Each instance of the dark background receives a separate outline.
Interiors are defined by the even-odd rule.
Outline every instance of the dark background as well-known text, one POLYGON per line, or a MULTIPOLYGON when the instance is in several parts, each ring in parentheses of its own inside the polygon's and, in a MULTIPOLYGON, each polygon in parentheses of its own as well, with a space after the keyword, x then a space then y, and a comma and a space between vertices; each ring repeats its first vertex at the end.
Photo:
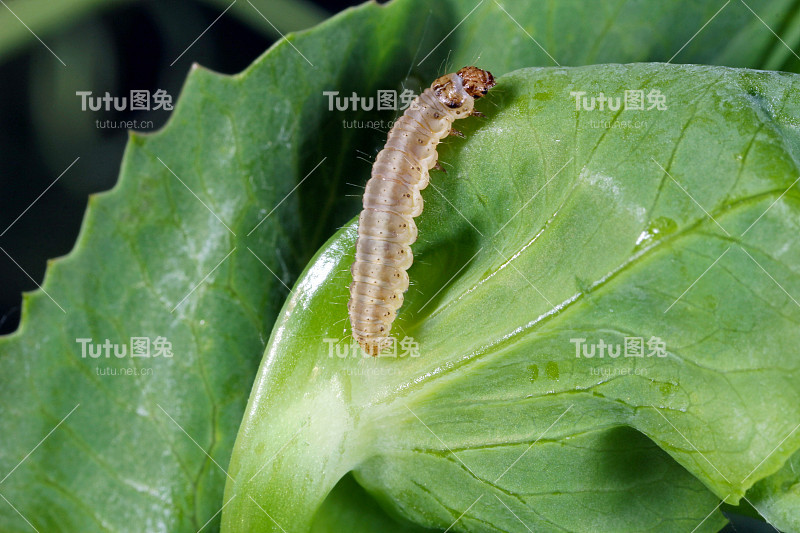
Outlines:
POLYGON ((283 34, 304 29, 350 6, 361 4, 361 0, 335 0, 303 3, 295 0, 238 0, 173 66, 169 66, 231 3, 211 0, 130 1, 82 2, 88 7, 76 13, 52 15, 57 19, 49 23, 46 9, 61 10, 55 3, 40 0, 4 1, 68 66, 64 66, 0 3, 0 220, 0 246, 8 255, 0 251, 0 334, 12 333, 19 324, 22 291, 33 291, 43 279, 47 260, 67 254, 75 243, 90 194, 110 189, 116 182, 127 137, 127 130, 98 128, 95 121, 122 120, 153 121, 151 132, 163 126, 171 113, 164 111, 82 111, 79 91, 92 91, 92 96, 128 96, 131 90, 166 90, 174 104, 193 61, 220 73, 232 74, 243 70, 281 36, 263 19, 253 5, 283 34), (77 157, 81 158, 46 193, 42 194, 77 157), (8 38, 11 31, 18 33, 19 40, 8 38), (40 199, 21 215, 41 195, 40 199))

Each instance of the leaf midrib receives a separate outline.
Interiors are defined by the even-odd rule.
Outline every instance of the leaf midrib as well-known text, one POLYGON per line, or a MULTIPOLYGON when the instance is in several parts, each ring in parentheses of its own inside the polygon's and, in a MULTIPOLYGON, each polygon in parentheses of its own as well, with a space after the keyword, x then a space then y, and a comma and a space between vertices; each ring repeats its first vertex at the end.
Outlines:
MULTIPOLYGON (((538 325, 563 319, 569 309, 573 308, 576 302, 583 300, 585 296, 593 293, 626 272, 645 256, 649 256, 684 237, 690 236, 692 232, 704 224, 713 224, 705 217, 701 217, 681 230, 665 236, 631 255, 615 269, 590 285, 587 291, 576 293, 542 314, 534 320, 516 328, 506 335, 454 360, 446 367, 441 366, 431 371, 418 373, 413 380, 408 380, 395 387, 393 391, 372 402, 371 407, 387 406, 404 398, 408 399, 425 396, 430 388, 441 380, 457 371, 466 370, 470 365, 485 361, 520 340, 538 325)), ((773 189, 753 195, 747 196, 712 213, 713 218, 719 219, 753 203, 784 193, 785 189, 773 189)), ((493 272, 461 293, 469 293, 495 274, 493 272)), ((718 238, 741 245, 742 243, 734 237, 720 234, 718 238)))

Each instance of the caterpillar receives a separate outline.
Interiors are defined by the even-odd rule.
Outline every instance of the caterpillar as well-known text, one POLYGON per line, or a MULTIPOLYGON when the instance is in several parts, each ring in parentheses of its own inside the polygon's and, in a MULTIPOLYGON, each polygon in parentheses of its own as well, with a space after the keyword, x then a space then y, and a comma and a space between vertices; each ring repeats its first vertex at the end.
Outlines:
POLYGON ((355 259, 350 269, 352 276, 348 309, 353 337, 366 353, 376 357, 391 342, 389 334, 398 309, 402 306, 404 293, 409 287, 408 269, 414 260, 410 246, 417 240, 417 228, 413 220, 423 209, 421 191, 429 184, 429 171, 433 168, 443 170, 437 160, 436 146, 444 137, 451 135, 464 136, 451 126, 455 120, 482 114, 474 110, 474 100, 484 96, 496 83, 491 73, 469 65, 454 73, 438 77, 430 87, 417 97, 390 130, 385 146, 377 155, 363 197, 363 209, 359 217, 355 259))

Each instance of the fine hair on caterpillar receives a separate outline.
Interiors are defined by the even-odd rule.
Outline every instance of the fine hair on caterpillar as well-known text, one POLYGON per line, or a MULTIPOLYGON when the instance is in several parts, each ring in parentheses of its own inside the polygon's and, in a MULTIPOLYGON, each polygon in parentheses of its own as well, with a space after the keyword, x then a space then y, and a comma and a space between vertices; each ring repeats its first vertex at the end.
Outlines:
POLYGON ((409 289, 408 269, 414 260, 410 246, 417 240, 417 228, 413 219, 423 211, 422 191, 428 185, 432 168, 440 168, 436 146, 447 135, 464 136, 452 127, 454 120, 482 115, 474 110, 474 101, 483 96, 496 84, 491 73, 470 65, 454 73, 438 77, 430 87, 417 97, 402 116, 396 120, 388 135, 386 144, 376 157, 363 196, 363 209, 359 218, 355 260, 350 269, 352 276, 348 309, 353 337, 365 352, 376 357, 391 341, 389 335, 398 309, 402 306, 404 293, 409 289))

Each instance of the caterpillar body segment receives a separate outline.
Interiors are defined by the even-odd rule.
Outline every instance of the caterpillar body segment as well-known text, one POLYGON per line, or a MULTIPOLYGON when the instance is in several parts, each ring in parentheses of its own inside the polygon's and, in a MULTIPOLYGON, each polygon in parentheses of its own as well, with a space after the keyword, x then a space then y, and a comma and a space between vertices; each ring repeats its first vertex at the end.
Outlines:
POLYGON ((366 353, 376 356, 390 343, 389 334, 398 309, 402 306, 404 293, 409 285, 407 270, 414 260, 410 246, 417 240, 417 228, 413 219, 423 211, 423 202, 421 192, 429 183, 429 170, 438 166, 437 144, 449 134, 462 135, 451 127, 455 120, 478 114, 474 109, 474 101, 485 95, 495 82, 491 73, 471 66, 439 78, 415 100, 390 130, 384 149, 377 155, 363 198, 363 210, 359 218, 355 260, 351 267, 352 278, 348 308, 353 337, 366 353))

